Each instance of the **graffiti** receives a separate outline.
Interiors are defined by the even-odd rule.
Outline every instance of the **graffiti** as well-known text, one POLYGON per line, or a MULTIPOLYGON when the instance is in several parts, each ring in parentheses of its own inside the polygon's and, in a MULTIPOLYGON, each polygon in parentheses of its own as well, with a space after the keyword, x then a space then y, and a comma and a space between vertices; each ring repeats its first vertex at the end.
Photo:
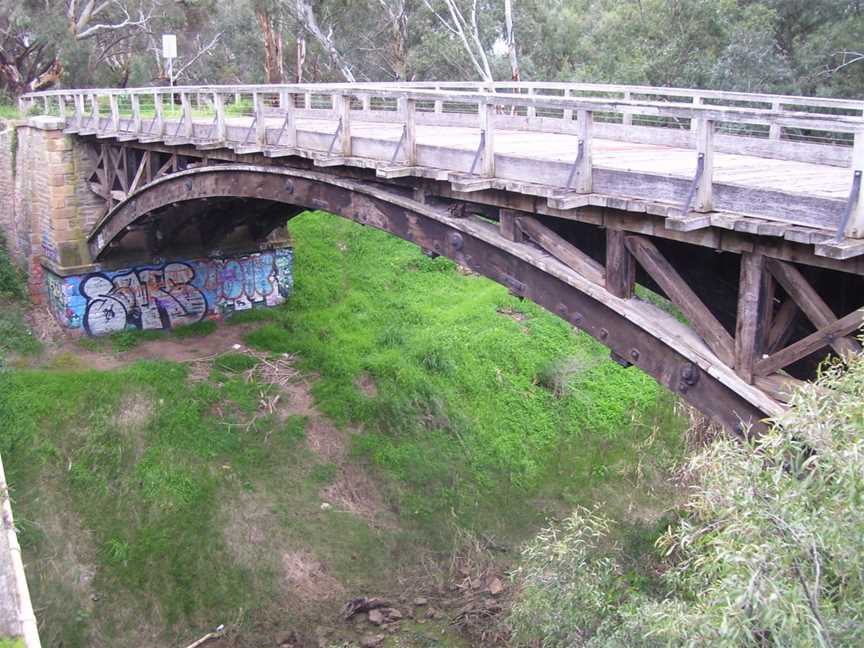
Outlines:
POLYGON ((52 273, 44 272, 44 280, 46 288, 48 308, 61 325, 71 329, 81 326, 80 317, 74 305, 74 287, 52 273))
POLYGON ((138 269, 110 277, 101 273, 88 275, 81 282, 79 291, 88 300, 84 316, 84 328, 90 335, 100 335, 124 330, 129 326, 140 329, 167 329, 175 326, 194 323, 201 320, 207 312, 207 301, 202 291, 191 284, 196 272, 188 263, 170 263, 161 267, 138 269))
POLYGON ((53 242, 50 234, 46 232, 42 236, 42 255, 53 261, 59 261, 59 254, 57 248, 53 242))
POLYGON ((82 327, 89 335, 103 335, 130 329, 150 330, 171 328, 197 322, 207 317, 215 318, 255 307, 274 306, 283 303, 293 287, 292 269, 293 251, 287 248, 236 258, 174 261, 159 265, 141 266, 114 272, 101 272, 62 278, 46 272, 46 283, 51 311, 61 324, 69 328, 82 327))
POLYGON ((274 253, 262 254, 237 259, 215 260, 209 264, 203 286, 216 296, 216 306, 224 313, 250 309, 257 305, 275 306, 284 301, 291 288, 292 250, 280 250, 274 253))

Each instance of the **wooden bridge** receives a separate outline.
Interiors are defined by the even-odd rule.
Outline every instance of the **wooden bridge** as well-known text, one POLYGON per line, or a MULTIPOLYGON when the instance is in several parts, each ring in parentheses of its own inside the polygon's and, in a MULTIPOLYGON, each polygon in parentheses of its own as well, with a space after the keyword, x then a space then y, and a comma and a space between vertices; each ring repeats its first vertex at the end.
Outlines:
POLYGON ((60 90, 23 96, 22 110, 53 114, 90 150, 89 188, 104 201, 104 215, 90 226, 86 243, 93 263, 109 266, 193 250, 209 254, 241 236, 259 242, 303 209, 321 209, 385 230, 422 247, 427 253, 444 255, 507 286, 514 294, 533 300, 607 345, 621 365, 636 365, 731 429, 783 413, 790 386, 812 377, 816 364, 831 350, 840 355, 860 350, 853 336, 864 320, 864 203, 859 198, 864 158, 864 102, 651 87, 540 83, 407 83, 60 90), (637 283, 666 298, 675 308, 639 289, 637 283))

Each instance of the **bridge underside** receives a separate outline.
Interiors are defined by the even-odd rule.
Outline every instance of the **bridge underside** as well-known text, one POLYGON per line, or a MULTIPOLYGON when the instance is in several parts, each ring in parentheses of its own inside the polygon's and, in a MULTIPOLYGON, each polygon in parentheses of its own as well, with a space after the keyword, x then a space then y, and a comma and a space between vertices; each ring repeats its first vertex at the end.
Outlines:
POLYGON ((306 164, 276 164, 259 156, 246 156, 253 164, 153 148, 120 147, 123 153, 107 153, 104 143, 97 154, 91 189, 105 198, 109 211, 88 236, 89 253, 104 267, 119 267, 144 258, 219 254, 266 244, 290 218, 308 209, 323 210, 391 233, 434 254, 443 255, 506 286, 513 294, 530 299, 606 345, 620 365, 635 365, 727 427, 739 430, 742 420, 759 428, 761 418, 782 414, 789 387, 810 376, 829 343, 839 353, 857 349, 857 343, 846 336, 861 323, 855 312, 838 320, 833 311, 860 307, 861 276, 822 268, 799 268, 787 259, 749 253, 719 253, 712 247, 645 235, 614 224, 626 223, 627 214, 604 208, 599 221, 544 217, 507 207, 508 196, 475 194, 458 196, 430 182, 386 181, 348 169, 319 171, 306 164), (667 298, 680 314, 661 298, 654 304, 633 295, 637 283, 667 298))

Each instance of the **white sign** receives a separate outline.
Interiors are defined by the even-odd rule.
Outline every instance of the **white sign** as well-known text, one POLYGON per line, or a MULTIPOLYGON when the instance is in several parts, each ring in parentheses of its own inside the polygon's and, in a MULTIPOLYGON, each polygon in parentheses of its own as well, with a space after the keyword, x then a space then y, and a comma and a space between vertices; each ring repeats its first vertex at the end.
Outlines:
POLYGON ((176 35, 170 34, 164 34, 162 37, 163 57, 167 59, 172 59, 177 58, 177 42, 176 35))

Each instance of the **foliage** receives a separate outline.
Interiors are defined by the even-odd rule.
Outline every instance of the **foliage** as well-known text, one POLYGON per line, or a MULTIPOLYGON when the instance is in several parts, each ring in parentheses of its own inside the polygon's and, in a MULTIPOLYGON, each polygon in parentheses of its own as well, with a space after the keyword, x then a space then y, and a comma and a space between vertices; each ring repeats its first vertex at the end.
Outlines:
MULTIPOLYGON (((69 20, 63 3, 53 0, 37 3, 0 0, 4 32, 20 48, 25 41, 38 45, 25 60, 41 59, 49 65, 24 65, 19 77, 0 78, 13 95, 25 90, 29 76, 46 85, 58 79, 67 86, 136 85, 167 82, 154 34, 177 33, 181 47, 176 67, 183 83, 258 83, 284 74, 286 81, 296 80, 298 41, 304 42, 303 81, 342 81, 348 74, 359 81, 422 80, 477 80, 477 71, 460 37, 439 18, 451 23, 448 5, 458 6, 466 17, 477 7, 478 39, 470 48, 486 53, 492 75, 500 81, 512 78, 506 47, 503 3, 498 0, 357 0, 327 0, 292 2, 281 0, 200 0, 168 3, 151 0, 119 0, 103 4, 103 14, 80 26, 69 20), (81 37, 91 27, 100 24, 119 26, 96 36, 81 37), (316 17, 314 25, 308 21, 308 11, 316 17), (124 25, 124 11, 132 18, 124 25)), ((523 81, 551 80, 684 86, 855 97, 864 92, 864 57, 859 49, 864 31, 864 12, 858 0, 639 0, 574 0, 567 2, 520 0, 513 3, 515 34, 523 81)))
POLYGON ((2 369, 5 356, 11 352, 22 354, 37 354, 41 347, 40 343, 34 338, 25 320, 25 315, 27 303, 27 292, 25 275, 10 259, 3 235, 0 231, 0 369, 2 369))
POLYGON ((592 636, 603 619, 614 612, 620 595, 621 573, 616 554, 621 549, 609 541, 611 521, 600 513, 583 508, 579 508, 563 521, 542 531, 522 552, 522 565, 515 575, 522 583, 520 594, 511 612, 509 620, 515 642, 528 642, 535 638, 542 638, 542 646, 579 646, 592 636))
POLYGON ((521 575, 526 591, 511 620, 518 638, 543 636, 542 646, 626 647, 631 645, 761 647, 860 646, 864 640, 864 441, 864 356, 852 359, 846 371, 839 363, 825 367, 817 384, 804 386, 793 398, 790 410, 763 435, 744 441, 728 438, 717 441, 690 462, 687 470, 697 478, 683 516, 657 543, 671 565, 664 576, 665 590, 654 596, 634 590, 616 602, 618 563, 609 561, 610 547, 604 542, 605 522, 581 511, 554 532, 546 531, 526 550, 521 575))

